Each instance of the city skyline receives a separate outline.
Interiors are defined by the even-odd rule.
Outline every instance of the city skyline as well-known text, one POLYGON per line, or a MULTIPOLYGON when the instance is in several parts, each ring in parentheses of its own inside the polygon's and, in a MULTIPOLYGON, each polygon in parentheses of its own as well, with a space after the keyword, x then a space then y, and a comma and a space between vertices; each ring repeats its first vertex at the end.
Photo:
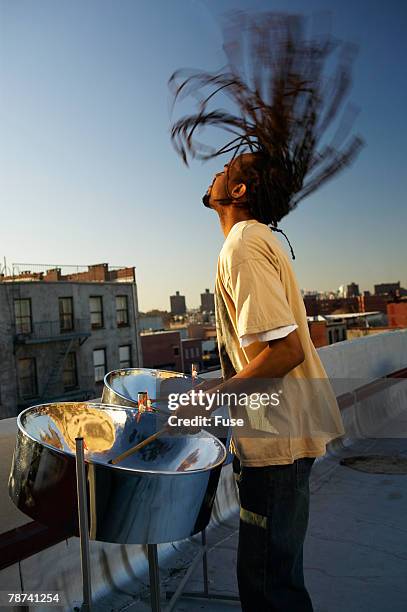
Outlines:
MULTIPOLYGON (((230 9, 283 10, 287 3, 241 0, 235 1, 124 2, 91 1, 87 3, 12 2, 0 1, 1 21, 0 70, 3 87, 0 107, 3 135, 0 147, 0 195, 3 211, 0 233, 0 255, 11 261, 64 261, 71 264, 101 262, 136 267, 140 311, 169 307, 169 296, 177 289, 187 296, 198 296, 207 286, 213 290, 217 257, 224 240, 216 215, 202 206, 201 198, 219 165, 196 163, 185 169, 171 148, 169 136, 170 116, 167 80, 175 69, 186 66, 211 70, 224 64, 219 23, 222 15, 230 9)), ((363 291, 380 282, 399 281, 406 286, 405 262, 407 249, 404 237, 407 218, 404 196, 407 187, 404 169, 406 82, 399 66, 407 45, 404 35, 406 5, 396 0, 387 4, 372 0, 346 5, 333 0, 292 1, 289 9, 309 14, 320 9, 333 11, 333 34, 360 45, 354 72, 354 85, 349 100, 361 109, 354 126, 367 143, 355 165, 305 201, 281 225, 294 247, 296 259, 293 263, 300 287, 316 287, 323 292, 355 280, 363 291)))
MULTIPOLYGON (((334 289, 329 289, 325 290, 301 288, 301 293, 304 295, 317 295, 326 297, 331 294, 341 298, 341 288, 346 292, 346 287, 354 282, 350 281, 334 289)), ((187 310, 199 310, 200 304, 193 303, 193 305, 189 304, 188 293, 180 290, 175 290, 181 297, 185 297, 185 299, 187 310)), ((371 295, 375 295, 374 286, 367 288, 360 285, 360 283, 356 283, 359 288, 359 295, 363 296, 364 292, 368 291, 371 295)), ((144 310, 140 310, 141 313, 146 312, 150 312, 158 310, 170 312, 171 308, 167 306, 167 307, 154 306, 151 308, 144 310)), ((400 288, 404 289, 403 283, 398 280, 396 281, 389 281, 389 284, 400 283, 400 288)), ((374 283, 374 285, 378 285, 382 284, 382 280, 381 282, 374 283)), ((209 289, 210 290, 213 296, 213 290, 209 289)), ((168 296, 168 301, 170 301, 170 296, 168 296)))
MULTIPOLYGON (((6 257, 0 259, 0 274, 7 276, 30 273, 34 275, 38 274, 40 270, 43 274, 48 270, 61 268, 63 273, 74 273, 75 269, 78 272, 89 268, 89 264, 84 265, 76 264, 62 264, 58 263, 48 264, 32 263, 34 264, 17 264, 8 261, 6 257), (25 266, 23 272, 22 265, 25 266), (73 268, 69 272, 68 268, 73 268)), ((328 287, 328 289, 300 287, 302 295, 311 295, 316 294, 326 296, 330 294, 335 295, 339 297, 342 292, 346 292, 348 286, 355 284, 359 289, 359 294, 362 295, 365 291, 369 291, 371 295, 375 295, 375 286, 383 283, 388 284, 400 283, 400 289, 405 289, 406 283, 399 279, 376 279, 372 285, 368 287, 354 279, 345 281, 337 287, 328 287)), ((201 295, 209 290, 213 296, 215 287, 200 287, 198 297, 198 301, 193 304, 189 303, 190 297, 190 293, 181 289, 172 289, 170 294, 166 297, 168 304, 154 304, 146 308, 140 308, 140 312, 148 312, 156 310, 166 311, 170 312, 170 298, 176 294, 185 297, 186 305, 188 310, 195 310, 200 308, 200 303, 201 295)), ((112 266, 108 262, 104 262, 110 269, 121 268, 126 268, 126 266, 112 266)), ((137 267, 134 265, 138 293, 140 293, 140 287, 137 281, 137 267)), ((95 264, 94 262, 90 265, 94 268, 104 264, 95 264)))

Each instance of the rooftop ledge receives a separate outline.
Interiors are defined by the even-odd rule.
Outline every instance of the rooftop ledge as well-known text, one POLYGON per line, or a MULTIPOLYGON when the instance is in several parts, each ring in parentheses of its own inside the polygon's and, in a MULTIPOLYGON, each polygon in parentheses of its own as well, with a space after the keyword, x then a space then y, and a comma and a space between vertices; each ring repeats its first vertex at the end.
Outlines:
MULTIPOLYGON (((404 612, 407 593, 405 578, 407 571, 407 532, 404 525, 407 514, 407 479, 404 473, 378 473, 380 466, 372 474, 351 469, 340 462, 353 455, 378 455, 407 458, 407 335, 407 329, 338 343, 318 350, 330 378, 341 381, 340 402, 346 430, 345 437, 331 444, 325 457, 315 463, 311 481, 311 513, 304 558, 306 581, 314 603, 315 612, 381 612, 389 606, 393 612, 404 612), (381 430, 380 438, 361 439, 352 424, 362 422, 379 408, 384 427, 391 420, 392 439, 386 437, 386 429, 381 430), (381 385, 380 381, 393 376, 399 377, 396 385, 381 385), (360 380, 368 381, 361 393, 360 380)), ((0 471, 0 532, 17 535, 19 526, 22 534, 30 522, 35 544, 43 537, 44 549, 31 556, 23 537, 20 549, 22 560, 0 570, 0 590, 21 591, 20 574, 25 590, 62 592, 68 603, 66 609, 72 610, 73 602, 81 602, 81 582, 78 538, 69 538, 46 548, 53 541, 49 534, 38 535, 38 526, 16 509, 8 498, 7 483, 16 430, 15 418, 0 421, 1 466, 0 471)), ((122 545, 91 542, 91 557, 94 610, 148 610, 148 572, 145 548, 137 545, 122 545)), ((222 471, 211 523, 207 531, 210 592, 236 596, 235 564, 238 529, 238 500, 230 465, 222 471)), ((196 536, 173 545, 159 545, 159 556, 162 591, 174 590, 200 546, 200 538, 196 536)), ((215 600, 183 599, 175 605, 174 611, 212 610, 218 612, 231 609, 232 604, 215 600)), ((202 590, 202 569, 199 564, 187 583, 187 591, 202 590)), ((10 545, 10 537, 0 536, 0 559, 10 545)), ((219 376, 215 371, 207 376, 219 376)))

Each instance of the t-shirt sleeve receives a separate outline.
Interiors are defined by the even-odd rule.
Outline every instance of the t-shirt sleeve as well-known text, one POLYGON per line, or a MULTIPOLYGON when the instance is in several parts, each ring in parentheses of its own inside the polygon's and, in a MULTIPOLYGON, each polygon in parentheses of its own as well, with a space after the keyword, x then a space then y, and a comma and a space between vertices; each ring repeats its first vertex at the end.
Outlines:
POLYGON ((255 342, 267 342, 283 338, 293 332, 299 326, 295 325, 289 325, 287 326, 279 327, 272 330, 269 330, 262 332, 247 334, 240 338, 240 346, 243 348, 255 342))
POLYGON ((296 325, 295 319, 287 300, 284 288, 277 269, 268 258, 250 258, 232 267, 230 272, 229 283, 229 291, 235 305, 238 336, 241 337, 247 334, 262 332, 289 325, 296 325))

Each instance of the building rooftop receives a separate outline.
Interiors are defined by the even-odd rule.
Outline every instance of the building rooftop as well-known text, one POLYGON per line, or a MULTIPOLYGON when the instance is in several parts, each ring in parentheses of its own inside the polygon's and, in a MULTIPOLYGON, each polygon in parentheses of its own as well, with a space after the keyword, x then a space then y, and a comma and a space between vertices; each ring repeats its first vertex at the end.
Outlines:
POLYGON ((334 319, 347 319, 358 318, 358 317, 362 318, 374 315, 378 315, 382 314, 378 311, 369 311, 369 312, 347 313, 330 314, 324 315, 325 318, 329 320, 329 319, 333 320, 334 319))
MULTIPOLYGON (((382 612, 387 609, 397 612, 405 612, 407 599, 407 584, 405 580, 407 573, 407 531, 404 526, 407 513, 407 474, 394 474, 366 473, 341 465, 341 459, 356 455, 399 455, 407 458, 407 448, 404 440, 377 439, 361 441, 326 458, 314 466, 310 485, 311 491, 310 522, 304 549, 305 580, 313 602, 315 612, 382 612)), ((208 564, 210 595, 239 596, 235 574, 239 521, 237 507, 229 519, 214 528, 208 535, 208 564)), ((241 609, 240 604, 213 599, 182 597, 174 608, 174 612, 193 612, 203 611, 224 612, 241 609)), ((175 575, 167 580, 164 586, 170 591, 175 590, 183 571, 187 571, 191 558, 187 556, 175 568, 175 575)), ((203 592, 202 569, 199 565, 186 585, 188 591, 203 592)), ((130 612, 140 612, 144 610, 138 601, 126 609, 130 612)))
POLYGON ((0 282, 6 283, 15 282, 83 282, 135 282, 135 267, 128 267, 110 266, 106 263, 96 264, 84 266, 80 265, 45 264, 13 263, 9 266, 5 265, 0 271, 0 282))

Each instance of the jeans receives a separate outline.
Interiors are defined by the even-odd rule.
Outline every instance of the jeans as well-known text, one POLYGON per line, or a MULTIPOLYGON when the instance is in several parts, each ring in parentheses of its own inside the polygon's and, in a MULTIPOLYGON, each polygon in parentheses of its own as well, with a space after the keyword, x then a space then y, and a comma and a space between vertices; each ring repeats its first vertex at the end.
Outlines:
POLYGON ((297 459, 293 464, 261 467, 242 467, 238 479, 241 506, 237 568, 238 587, 243 612, 312 612, 313 608, 310 597, 304 584, 303 567, 303 545, 308 524, 309 512, 309 478, 314 458, 297 459))

